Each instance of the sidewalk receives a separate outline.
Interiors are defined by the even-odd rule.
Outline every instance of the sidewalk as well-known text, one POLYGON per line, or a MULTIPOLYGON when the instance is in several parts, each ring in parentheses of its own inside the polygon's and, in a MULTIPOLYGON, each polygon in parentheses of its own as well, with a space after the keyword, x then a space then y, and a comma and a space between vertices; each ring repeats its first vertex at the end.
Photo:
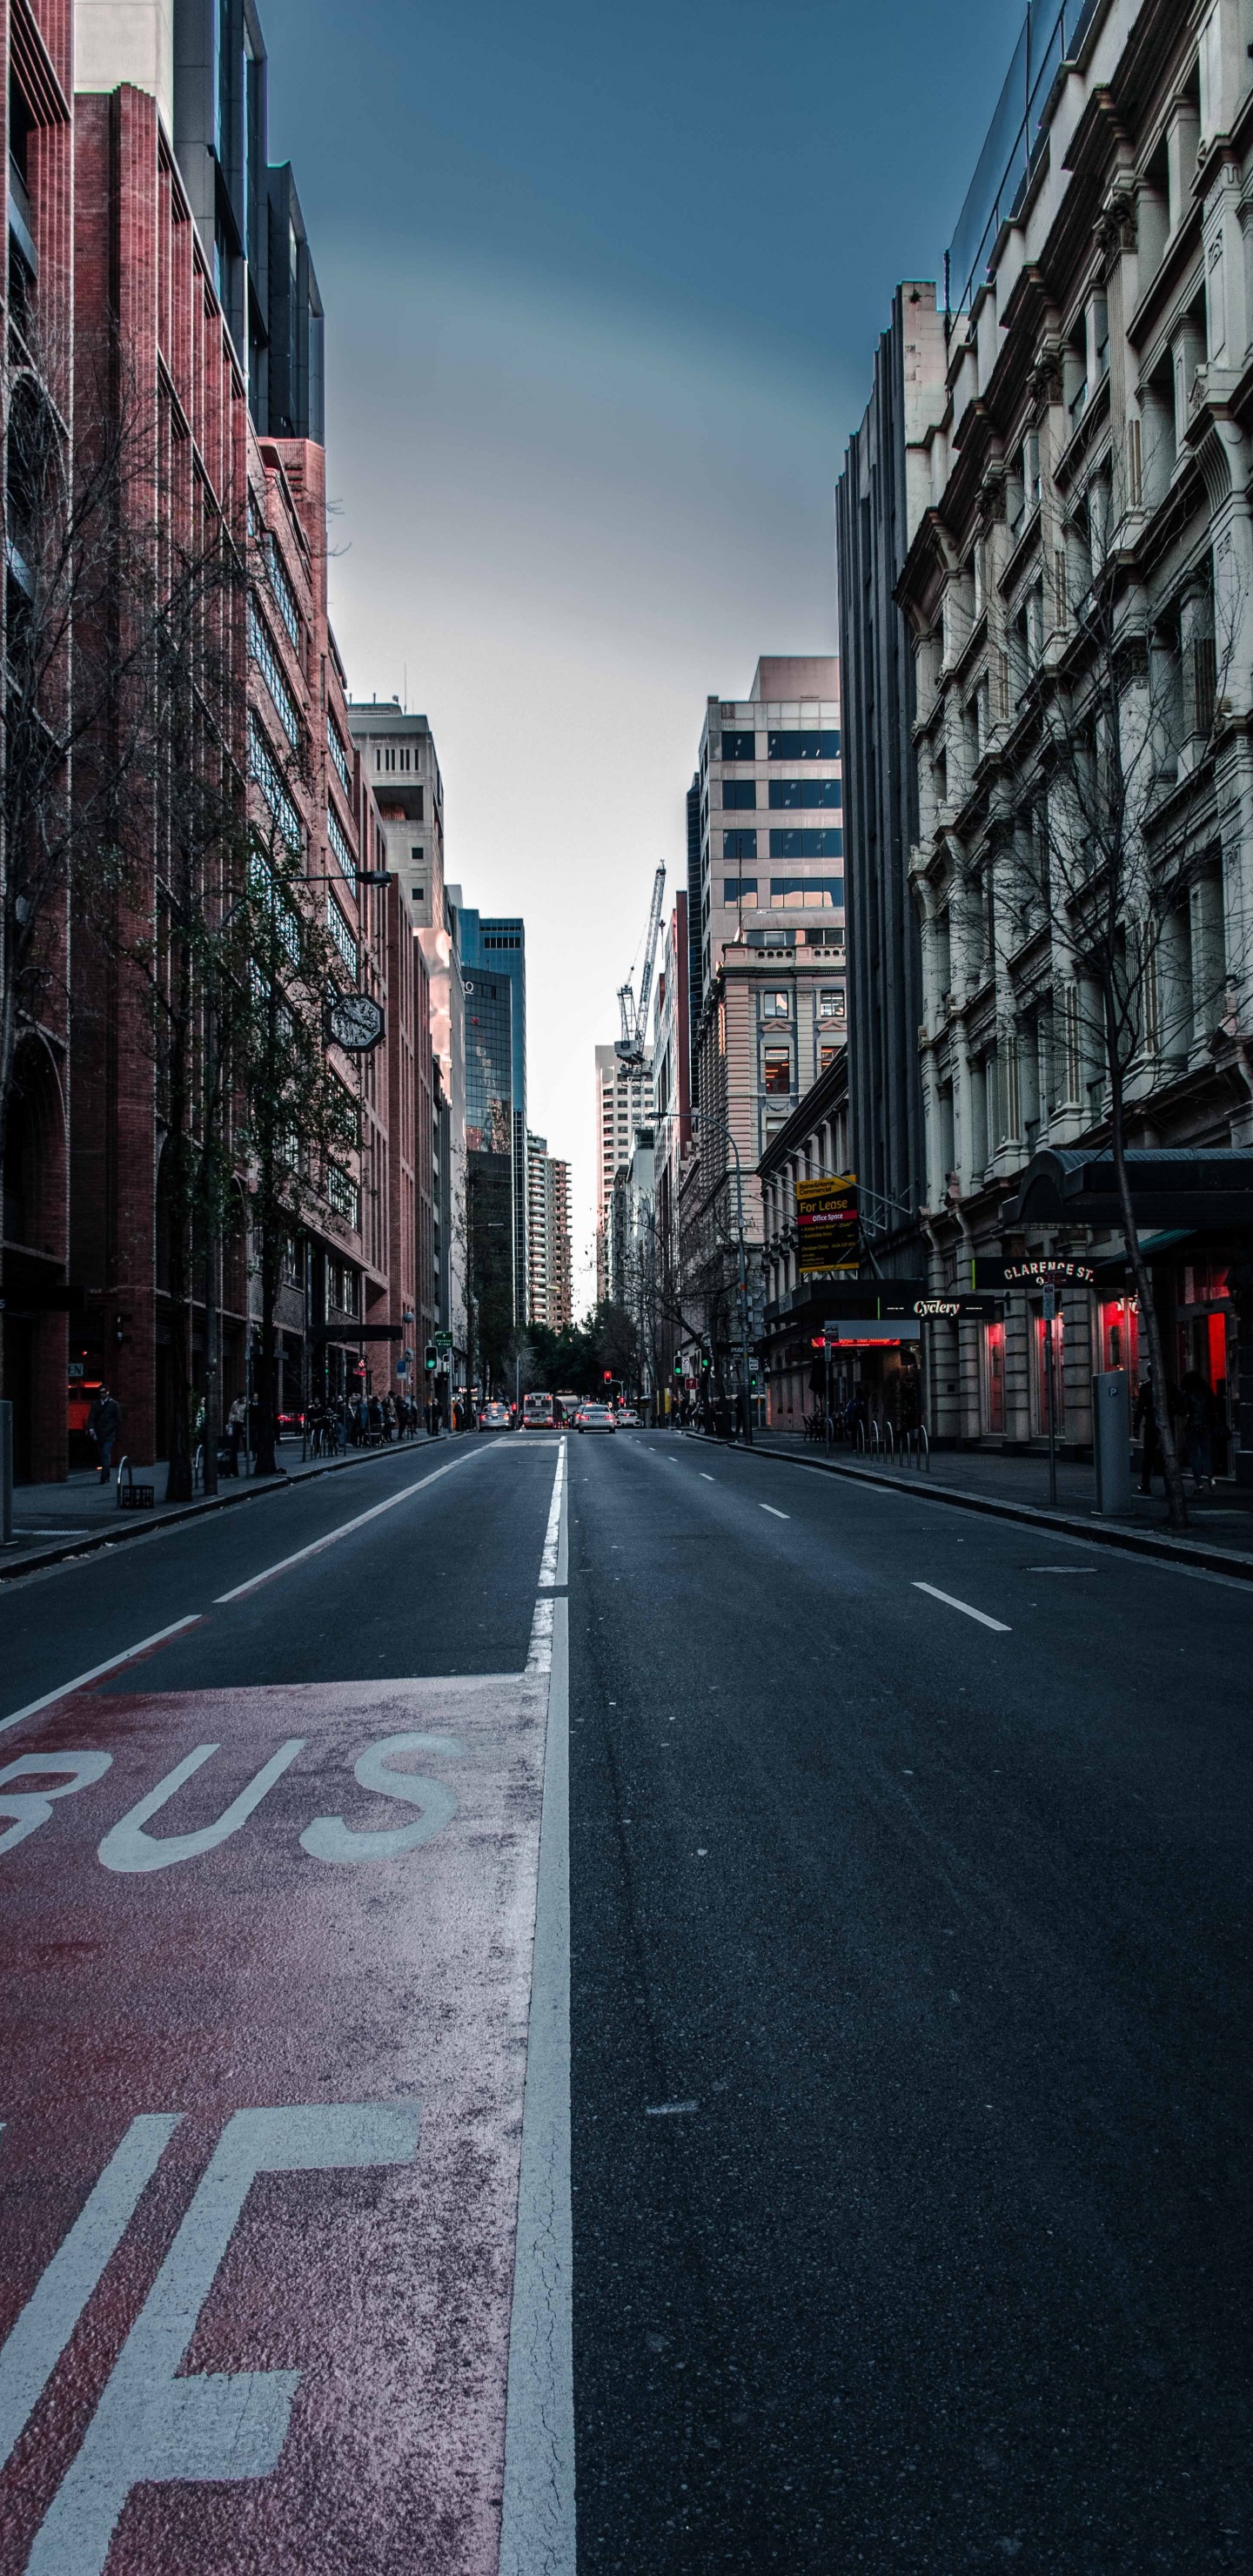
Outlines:
POLYGON ((282 1472, 272 1477, 220 1477, 218 1495, 170 1505, 161 1500, 167 1473, 165 1461, 136 1472, 135 1482, 154 1486, 158 1499, 151 1509, 123 1509, 118 1506, 116 1477, 104 1487, 95 1468, 73 1470, 63 1482, 17 1485, 13 1497, 13 1544, 0 1550, 0 1583, 18 1574, 150 1533, 155 1527, 177 1523, 286 1489, 297 1482, 407 1452, 421 1455, 460 1435, 441 1433, 434 1442, 423 1431, 414 1439, 369 1448, 351 1448, 332 1457, 301 1461, 299 1441, 279 1442, 276 1452, 282 1472))
POLYGON ((1225 1482, 1187 1496, 1189 1528, 1178 1537, 1168 1529, 1160 1476, 1148 1498, 1133 1490, 1130 1512, 1115 1520, 1097 1514, 1094 1507, 1094 1472, 1091 1464, 1058 1461, 1056 1507, 1049 1506, 1046 1456, 1004 1457, 983 1452, 936 1451, 929 1472, 914 1465, 859 1457, 850 1447, 837 1445, 827 1452, 801 1435, 773 1430, 755 1435, 754 1448, 761 1454, 792 1458, 848 1476, 905 1486, 910 1491, 1012 1517, 1026 1517, 1134 1549, 1212 1563, 1228 1557, 1233 1572, 1253 1574, 1253 1492, 1225 1482))

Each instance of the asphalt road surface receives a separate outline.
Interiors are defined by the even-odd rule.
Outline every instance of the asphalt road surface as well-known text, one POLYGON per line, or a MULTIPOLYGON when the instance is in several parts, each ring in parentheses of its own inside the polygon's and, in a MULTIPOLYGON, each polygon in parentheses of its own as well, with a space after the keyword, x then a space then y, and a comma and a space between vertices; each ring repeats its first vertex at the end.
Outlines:
POLYGON ((41 2576, 595 2576, 786 2570, 1125 2576, 1249 2565, 1250 1598, 1246 1588, 690 1440, 638 1433, 603 1439, 522 1435, 405 1449, 273 1499, 15 1583, 0 1598, 0 2567, 41 2576))

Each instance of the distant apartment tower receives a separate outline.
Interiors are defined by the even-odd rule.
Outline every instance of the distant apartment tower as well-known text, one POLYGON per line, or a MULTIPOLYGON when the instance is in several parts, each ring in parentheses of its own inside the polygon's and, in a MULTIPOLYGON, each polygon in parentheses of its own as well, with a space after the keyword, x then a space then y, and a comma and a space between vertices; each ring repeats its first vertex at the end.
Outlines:
POLYGON ((570 1166, 548 1154, 546 1138, 527 1133, 529 1295, 528 1320, 558 1331, 572 1322, 572 1256, 570 1220, 570 1166))
POLYGON ((654 1114, 653 1056, 651 1047, 645 1047, 642 1066, 624 1067, 612 1043, 595 1048, 596 1098, 596 1263, 598 1303, 610 1295, 610 1212, 615 1175, 619 1168, 630 1165, 636 1128, 652 1125, 654 1114))

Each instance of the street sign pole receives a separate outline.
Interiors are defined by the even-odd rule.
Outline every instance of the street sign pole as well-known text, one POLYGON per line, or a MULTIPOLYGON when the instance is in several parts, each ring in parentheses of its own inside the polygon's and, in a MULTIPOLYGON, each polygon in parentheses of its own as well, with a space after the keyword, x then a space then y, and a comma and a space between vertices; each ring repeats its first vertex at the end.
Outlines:
POLYGON ((1056 1288, 1050 1284, 1043 1288, 1043 1317, 1046 1364, 1046 1392, 1049 1468, 1049 1506, 1056 1506, 1057 1499, 1055 1400, 1054 1388, 1056 1288))

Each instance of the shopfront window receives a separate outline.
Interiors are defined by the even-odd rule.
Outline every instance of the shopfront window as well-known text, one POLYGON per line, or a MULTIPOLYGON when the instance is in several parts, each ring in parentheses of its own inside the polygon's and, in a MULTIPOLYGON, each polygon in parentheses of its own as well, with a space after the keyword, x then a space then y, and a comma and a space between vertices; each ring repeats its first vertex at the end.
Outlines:
POLYGON ((1053 1391, 1053 1427, 1058 1437, 1063 1436, 1065 1428, 1064 1316, 1060 1309, 1049 1326, 1040 1307, 1034 1307, 1031 1314, 1033 1360, 1032 1383, 1032 1429, 1036 1436, 1046 1435, 1049 1427, 1049 1364, 1051 1352, 1053 1391))
POLYGON ((1005 1430, 1005 1329, 1003 1320, 983 1325, 982 1389, 983 1429, 988 1435, 1003 1435, 1005 1430))
POLYGON ((1135 1385, 1139 1377, 1138 1307, 1135 1298, 1124 1298, 1102 1300, 1100 1307, 1100 1364, 1103 1371, 1125 1370, 1135 1385))

